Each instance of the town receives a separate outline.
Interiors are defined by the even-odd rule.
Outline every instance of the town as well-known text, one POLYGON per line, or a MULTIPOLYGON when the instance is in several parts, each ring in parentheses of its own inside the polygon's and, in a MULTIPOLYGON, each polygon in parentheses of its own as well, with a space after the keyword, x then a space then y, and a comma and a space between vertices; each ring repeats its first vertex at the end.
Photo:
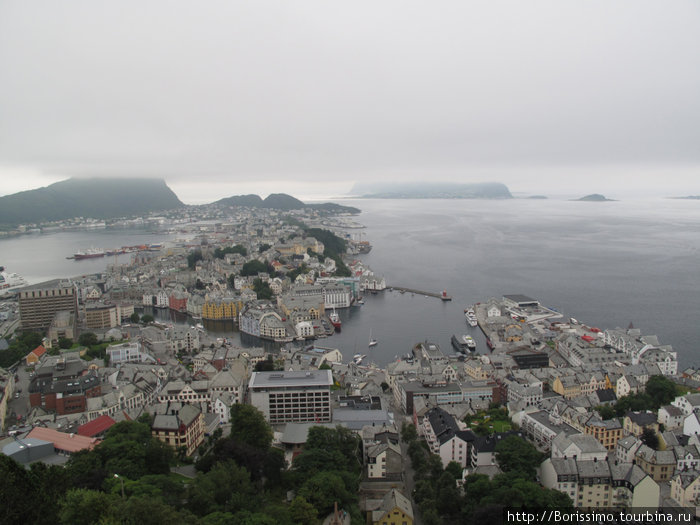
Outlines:
MULTIPOLYGON (((166 470, 178 474, 190 488, 173 506, 189 501, 187 511, 204 520, 212 511, 239 517, 245 504, 191 505, 219 458, 226 458, 227 439, 256 433, 261 422, 269 429, 269 446, 281 455, 277 470, 298 476, 294 486, 283 503, 293 523, 454 523, 466 515, 484 518, 510 500, 514 506, 628 510, 646 506, 695 515, 700 499, 700 370, 679 370, 676 351, 638 328, 594 327, 563 315, 524 295, 507 295, 465 307, 465 330, 484 333, 487 349, 453 340, 456 352, 420 338, 400 357, 382 369, 334 345, 333 333, 344 328, 336 312, 360 307, 366 294, 386 293, 390 286, 360 259, 372 248, 350 216, 324 214, 312 209, 285 211, 238 207, 197 217, 147 219, 165 224, 188 239, 134 249, 128 263, 109 262, 104 272, 19 287, 3 297, 0 306, 0 422, 3 454, 21 465, 47 464, 71 470, 87 454, 105 449, 131 425, 147 425, 150 437, 166 445, 172 456, 166 470), (260 343, 244 346, 206 328, 220 322, 260 343), (344 461, 352 483, 339 474, 344 461), (184 320, 168 322, 165 311, 184 320)), ((123 497, 139 479, 116 461, 102 468, 96 491, 108 486, 123 497)), ((261 488, 275 476, 249 471, 261 488)))

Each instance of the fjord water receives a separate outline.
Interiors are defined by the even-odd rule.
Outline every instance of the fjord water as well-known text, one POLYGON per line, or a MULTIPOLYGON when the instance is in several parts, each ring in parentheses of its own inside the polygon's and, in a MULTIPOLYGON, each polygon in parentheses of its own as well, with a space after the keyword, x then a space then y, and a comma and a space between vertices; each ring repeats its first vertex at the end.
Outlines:
POLYGON ((369 354, 380 364, 406 353, 415 342, 430 339, 451 353, 450 335, 469 332, 477 338, 480 352, 487 352, 481 332, 466 325, 463 314, 464 306, 508 294, 525 294, 558 311, 602 329, 628 326, 631 322, 645 334, 658 334, 661 344, 671 344, 678 353, 681 368, 700 363, 700 324, 700 201, 667 199, 603 202, 580 202, 564 200, 517 199, 500 201, 474 200, 360 200, 351 202, 364 211, 357 220, 368 227, 364 232, 375 248, 362 258, 379 274, 384 275, 388 284, 435 292, 446 289, 454 301, 446 303, 419 295, 392 293, 367 297, 361 311, 362 325, 356 329, 355 311, 345 312, 343 334, 334 336, 348 346, 369 354), (370 325, 380 345, 367 352, 366 341, 370 325))
MULTIPOLYGON (((316 344, 340 348, 347 361, 356 353, 368 354, 366 361, 383 365, 408 352, 415 343, 426 340, 437 342, 449 354, 451 334, 471 333, 477 340, 479 353, 487 352, 481 332, 466 325, 463 312, 467 305, 507 294, 525 294, 584 323, 601 328, 627 327, 631 322, 645 334, 658 334, 661 344, 671 344, 678 353, 681 368, 700 364, 700 257, 700 201, 659 199, 606 202, 579 202, 552 199, 472 200, 357 200, 337 201, 363 209, 357 221, 367 226, 362 235, 374 245, 370 253, 361 257, 377 274, 385 276, 388 285, 407 287, 436 293, 446 289, 454 301, 446 303, 418 294, 391 292, 365 296, 365 305, 338 312, 344 325, 341 332, 316 344), (368 350, 370 331, 380 344, 368 350)), ((102 271, 114 258, 71 261, 64 257, 91 246, 107 248, 164 241, 174 237, 152 233, 106 230, 23 236, 0 241, 0 265, 27 278, 30 282, 102 271)), ((223 332, 218 331, 238 341, 239 334, 223 332)), ((127 262, 129 256, 120 256, 119 262, 127 262)), ((242 337, 243 344, 253 343, 242 337)))

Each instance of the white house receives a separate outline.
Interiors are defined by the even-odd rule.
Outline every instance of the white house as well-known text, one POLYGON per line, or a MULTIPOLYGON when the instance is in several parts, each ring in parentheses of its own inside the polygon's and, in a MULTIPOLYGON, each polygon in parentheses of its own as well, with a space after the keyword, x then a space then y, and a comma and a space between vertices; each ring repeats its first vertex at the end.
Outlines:
POLYGON ((696 435, 700 434, 700 409, 696 409, 693 413, 689 414, 684 420, 683 425, 683 435, 689 436, 696 435))
POLYGON ((663 424, 666 430, 672 430, 681 428, 683 426, 684 416, 683 412, 679 407, 671 405, 663 406, 658 410, 658 423, 663 424))
POLYGON ((684 415, 688 415, 692 413, 696 408, 700 408, 700 394, 686 394, 685 396, 681 396, 677 397, 671 404, 681 409, 684 415))

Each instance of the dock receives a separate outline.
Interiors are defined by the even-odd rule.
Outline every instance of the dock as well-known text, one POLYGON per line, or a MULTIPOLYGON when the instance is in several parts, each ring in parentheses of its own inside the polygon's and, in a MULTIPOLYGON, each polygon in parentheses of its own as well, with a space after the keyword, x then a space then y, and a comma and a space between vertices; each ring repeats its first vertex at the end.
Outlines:
POLYGON ((425 291, 397 286, 388 286, 386 287, 401 292, 406 292, 423 295, 440 299, 444 301, 451 301, 452 297, 448 295, 444 294, 444 292, 437 292, 439 293, 425 291))

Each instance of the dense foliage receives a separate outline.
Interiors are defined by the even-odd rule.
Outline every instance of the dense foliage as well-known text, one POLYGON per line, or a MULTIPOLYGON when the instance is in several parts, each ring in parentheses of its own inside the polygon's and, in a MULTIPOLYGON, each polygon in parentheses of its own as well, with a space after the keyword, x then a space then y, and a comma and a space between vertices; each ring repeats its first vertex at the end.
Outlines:
POLYGON ((252 276, 257 275, 260 273, 271 273, 271 269, 267 262, 256 260, 252 260, 243 264, 240 273, 241 276, 252 276))
POLYGON ((10 342, 7 350, 0 352, 0 367, 7 368, 20 361, 28 354, 37 347, 42 344, 42 335, 35 332, 24 332, 14 337, 10 342))
POLYGON ((227 254, 238 254, 243 256, 247 256, 247 250, 244 246, 240 245, 236 245, 223 248, 216 248, 214 252, 214 257, 219 259, 223 259, 227 254))
POLYGON ((305 451, 297 457, 292 470, 286 470, 282 451, 272 447, 272 431, 261 413, 251 405, 233 405, 231 414, 232 432, 224 437, 218 429, 201 448, 196 477, 188 478, 170 472, 175 460, 174 450, 150 436, 150 416, 115 424, 102 442, 95 449, 74 454, 65 467, 36 464, 27 469, 5 456, 0 456, 0 523, 65 524, 123 524, 278 525, 314 524, 332 510, 335 502, 350 513, 354 524, 363 523, 357 502, 358 483, 361 475, 359 438, 350 430, 342 428, 311 427, 305 451), (295 490, 296 496, 289 503, 286 497, 289 490, 295 490))
POLYGON ((474 474, 465 477, 463 490, 459 489, 457 483, 462 477, 462 466, 452 461, 444 469, 440 457, 429 452, 425 442, 419 440, 412 425, 404 424, 400 435, 407 447, 414 473, 415 487, 413 497, 424 523, 428 525, 436 525, 456 523, 475 524, 494 522, 501 522, 503 509, 507 507, 516 509, 535 508, 573 509, 573 505, 568 496, 557 491, 544 488, 534 481, 534 468, 541 459, 541 455, 531 444, 516 436, 504 439, 497 447, 497 460, 504 473, 496 476, 491 481, 486 475, 474 474))

